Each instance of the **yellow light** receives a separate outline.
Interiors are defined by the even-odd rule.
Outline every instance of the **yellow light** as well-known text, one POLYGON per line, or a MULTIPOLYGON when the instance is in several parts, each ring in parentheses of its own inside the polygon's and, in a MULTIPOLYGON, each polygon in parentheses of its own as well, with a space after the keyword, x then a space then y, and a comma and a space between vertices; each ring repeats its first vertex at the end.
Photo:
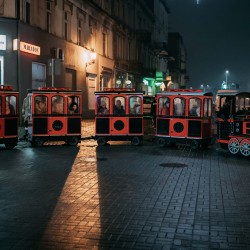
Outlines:
POLYGON ((17 51, 19 48, 19 39, 13 39, 13 51, 17 51))
POLYGON ((40 47, 32 44, 26 43, 21 41, 20 44, 20 51, 36 55, 40 55, 40 47))
POLYGON ((91 51, 90 56, 91 61, 95 61, 97 56, 98 55, 94 52, 92 52, 91 51))

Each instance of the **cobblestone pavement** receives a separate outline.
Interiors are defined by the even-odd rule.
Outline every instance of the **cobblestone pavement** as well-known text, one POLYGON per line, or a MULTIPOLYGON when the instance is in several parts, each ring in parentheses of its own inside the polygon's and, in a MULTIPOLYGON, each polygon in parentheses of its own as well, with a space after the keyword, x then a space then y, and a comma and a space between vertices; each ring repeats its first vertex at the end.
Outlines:
POLYGON ((241 156, 232 156, 215 145, 207 150, 191 150, 188 146, 182 145, 170 148, 158 148, 149 131, 143 146, 136 147, 127 142, 113 142, 101 148, 91 138, 94 124, 90 121, 83 121, 83 140, 78 147, 70 147, 57 143, 39 148, 32 148, 26 143, 20 142, 17 148, 11 151, 0 148, 0 249, 189 249, 250 249, 250 172, 249 159, 241 156))

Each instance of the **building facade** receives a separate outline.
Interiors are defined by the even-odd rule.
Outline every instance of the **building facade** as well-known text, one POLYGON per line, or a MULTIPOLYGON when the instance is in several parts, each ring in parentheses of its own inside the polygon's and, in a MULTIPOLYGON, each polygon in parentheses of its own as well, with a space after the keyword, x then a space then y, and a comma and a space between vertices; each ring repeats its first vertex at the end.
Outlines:
POLYGON ((169 60, 168 64, 169 74, 171 77, 171 81, 174 86, 182 89, 186 88, 186 83, 189 79, 187 72, 187 61, 186 63, 187 58, 187 54, 182 37, 179 32, 175 32, 173 33, 169 33, 168 46, 169 56, 169 60))
POLYGON ((14 89, 20 91, 20 108, 28 89, 35 89, 41 87, 65 87, 75 90, 81 90, 83 97, 83 110, 86 117, 93 115, 95 99, 94 91, 112 87, 133 88, 140 90, 144 90, 146 94, 155 94, 156 72, 162 72, 163 79, 167 73, 168 11, 167 6, 164 0, 145 1, 141 0, 44 0, 37 1, 33 0, 0 0, 0 84, 12 85, 14 89), (151 79, 149 83, 145 84, 145 79, 151 79))

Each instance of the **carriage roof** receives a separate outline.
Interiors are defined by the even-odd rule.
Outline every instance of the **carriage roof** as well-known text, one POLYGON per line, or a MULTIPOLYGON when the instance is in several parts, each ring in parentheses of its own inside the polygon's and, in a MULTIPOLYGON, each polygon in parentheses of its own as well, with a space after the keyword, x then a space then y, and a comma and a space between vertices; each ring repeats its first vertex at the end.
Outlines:
POLYGON ((33 89, 29 89, 28 92, 29 93, 67 93, 71 94, 73 93, 78 94, 82 92, 79 90, 73 90, 66 88, 53 88, 47 87, 49 88, 44 87, 46 88, 33 89))
POLYGON ((182 89, 173 89, 173 90, 161 92, 156 94, 158 95, 156 96, 213 96, 213 93, 211 92, 204 92, 201 90, 182 89))
POLYGON ((250 97, 250 92, 248 91, 232 90, 218 90, 217 95, 218 96, 230 96, 245 95, 249 95, 250 97))
POLYGON ((95 94, 130 94, 143 95, 143 92, 137 91, 135 89, 129 88, 107 88, 101 91, 95 91, 95 94))

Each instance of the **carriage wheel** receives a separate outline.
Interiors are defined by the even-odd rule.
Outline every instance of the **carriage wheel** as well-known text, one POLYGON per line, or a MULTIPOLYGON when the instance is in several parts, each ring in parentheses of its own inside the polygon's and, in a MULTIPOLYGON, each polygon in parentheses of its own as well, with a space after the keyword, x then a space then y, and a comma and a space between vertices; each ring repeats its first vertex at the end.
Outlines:
POLYGON ((98 145, 100 146, 104 146, 106 143, 106 141, 104 137, 98 137, 97 142, 98 145))
POLYGON ((166 140, 163 138, 159 138, 157 142, 160 147, 165 147, 166 145, 166 140))
POLYGON ((133 137, 131 141, 132 145, 137 146, 141 144, 141 141, 139 137, 133 137))
POLYGON ((228 143, 228 148, 231 154, 236 154, 238 153, 240 149, 240 145, 238 139, 236 138, 231 138, 228 143))
POLYGON ((250 154, 250 140, 248 139, 243 139, 240 144, 240 151, 243 156, 249 156, 250 154))
POLYGON ((32 145, 35 147, 41 147, 43 144, 43 139, 39 137, 35 138, 32 142, 32 145))
POLYGON ((190 144, 191 148, 195 150, 199 148, 199 142, 196 140, 192 140, 190 144))
POLYGON ((74 137, 69 137, 67 141, 67 144, 71 146, 76 146, 77 145, 79 141, 77 137, 73 136, 74 137))

